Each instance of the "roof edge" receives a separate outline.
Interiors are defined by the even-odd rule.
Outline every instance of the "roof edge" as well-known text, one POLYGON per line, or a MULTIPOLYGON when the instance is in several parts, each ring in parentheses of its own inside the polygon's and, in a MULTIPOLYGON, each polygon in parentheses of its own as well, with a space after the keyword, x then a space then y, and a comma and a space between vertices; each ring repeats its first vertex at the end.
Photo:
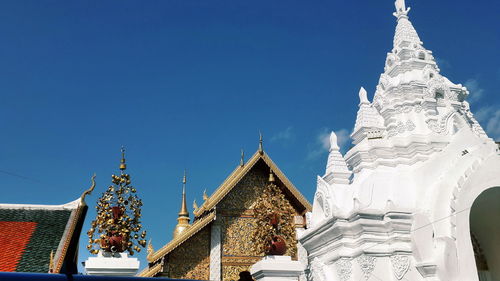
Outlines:
POLYGON ((75 200, 61 205, 48 205, 26 204, 10 204, 0 203, 0 209, 12 209, 33 210, 74 210, 78 208, 82 203, 82 202, 81 198, 79 198, 75 200))

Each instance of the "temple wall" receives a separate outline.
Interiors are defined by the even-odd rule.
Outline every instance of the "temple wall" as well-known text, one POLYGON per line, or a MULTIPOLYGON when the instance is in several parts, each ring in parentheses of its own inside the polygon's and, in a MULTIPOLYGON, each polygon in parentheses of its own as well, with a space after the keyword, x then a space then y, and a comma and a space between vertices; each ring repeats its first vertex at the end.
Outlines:
MULTIPOLYGON (((254 232, 256 225, 252 210, 253 206, 261 194, 264 187, 268 184, 269 172, 268 167, 257 163, 255 167, 244 176, 241 180, 225 197, 217 206, 217 213, 221 215, 222 254, 222 280, 238 280, 240 271, 248 271, 251 266, 262 258, 264 254, 256 252, 251 241, 251 234, 254 232)), ((296 258, 296 247, 294 244, 288 252, 296 258)), ((278 186, 283 185, 277 181, 278 186)))
POLYGON ((210 252, 210 227, 207 227, 200 231, 179 247, 174 250, 168 255, 168 259, 165 266, 165 275, 170 278, 187 279, 209 280, 210 252))

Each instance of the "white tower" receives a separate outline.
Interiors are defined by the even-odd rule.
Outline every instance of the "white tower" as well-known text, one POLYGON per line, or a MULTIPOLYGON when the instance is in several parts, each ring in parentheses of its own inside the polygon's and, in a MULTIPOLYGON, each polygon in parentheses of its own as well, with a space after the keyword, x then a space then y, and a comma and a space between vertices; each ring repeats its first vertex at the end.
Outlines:
POLYGON ((441 74, 431 51, 425 49, 408 16, 409 9, 402 0, 395 2, 397 23, 392 51, 387 54, 386 63, 375 92, 373 102, 368 100, 366 91, 361 87, 359 109, 352 137, 354 147, 343 157, 332 144, 326 175, 318 178, 310 229, 301 236, 300 241, 309 253, 309 280, 443 280, 483 280, 500 280, 500 239, 495 231, 500 231, 500 207, 482 210, 481 206, 497 206, 500 199, 500 157, 497 145, 485 133, 470 111, 466 98, 469 92, 462 85, 453 83, 441 74), (474 217, 475 213, 490 217, 488 230, 474 217), (346 165, 351 171, 345 172, 346 165))

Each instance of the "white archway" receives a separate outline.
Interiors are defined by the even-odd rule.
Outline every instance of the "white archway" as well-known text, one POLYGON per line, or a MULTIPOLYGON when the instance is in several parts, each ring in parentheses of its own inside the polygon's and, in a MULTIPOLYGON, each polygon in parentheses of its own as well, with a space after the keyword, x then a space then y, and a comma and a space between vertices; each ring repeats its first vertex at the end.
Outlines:
POLYGON ((475 200, 470 211, 470 230, 476 265, 480 281, 487 281, 500 280, 500 218, 500 187, 493 187, 482 192, 475 200))
MULTIPOLYGON (((495 156, 485 159, 467 179, 463 186, 457 195, 456 214, 456 238, 457 256, 460 280, 479 281, 478 274, 475 264, 475 260, 470 229, 471 225, 470 221, 471 215, 471 211, 473 211, 473 216, 477 215, 473 209, 474 202, 479 198, 482 193, 488 190, 500 187, 500 175, 499 171, 500 163, 499 159, 495 156)), ((500 220, 500 214, 489 213, 490 220, 500 220)), ((489 265, 490 268, 494 266, 500 269, 500 265, 489 265)))

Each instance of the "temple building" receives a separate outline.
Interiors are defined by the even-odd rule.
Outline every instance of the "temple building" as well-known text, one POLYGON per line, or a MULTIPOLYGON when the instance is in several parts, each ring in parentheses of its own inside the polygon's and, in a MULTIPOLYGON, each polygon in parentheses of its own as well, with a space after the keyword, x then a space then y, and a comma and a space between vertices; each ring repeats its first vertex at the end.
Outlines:
MULTIPOLYGON (((248 271, 250 267, 262 258, 264 253, 256 249, 251 235, 256 231, 257 222, 255 205, 266 195, 263 191, 270 182, 280 188, 282 203, 291 207, 293 214, 290 218, 292 227, 299 233, 305 229, 305 214, 313 209, 310 204, 263 150, 261 139, 258 151, 245 164, 243 154, 240 164, 214 192, 211 196, 204 195, 204 202, 199 207, 194 203, 194 218, 193 223, 189 225, 189 214, 186 207, 185 194, 186 177, 184 177, 181 209, 179 213, 178 224, 175 229, 173 239, 155 252, 149 244, 147 259, 149 266, 138 275, 145 277, 166 277, 184 279, 211 280, 238 280, 241 272, 248 271)), ((305 262, 306 254, 302 247, 298 245, 294 236, 292 245, 287 244, 287 254, 294 258, 305 262)))
POLYGON ((308 252, 308 279, 316 281, 329 280, 445 280, 500 280, 500 206, 500 154, 498 146, 485 132, 475 118, 466 99, 469 93, 464 86, 452 82, 441 74, 432 52, 425 48, 410 20, 404 0, 396 0, 394 15, 397 21, 392 50, 387 54, 384 71, 381 75, 372 101, 368 100, 367 92, 362 87, 359 93, 360 102, 354 129, 351 135, 353 146, 345 155, 340 154, 335 134, 331 134, 331 145, 325 176, 318 176, 310 227, 298 239, 308 252))
POLYGON ((0 244, 2 248, 0 252, 0 271, 9 272, 55 273, 77 274, 78 241, 88 207, 85 202, 86 195, 91 193, 95 186, 94 177, 92 179, 92 186, 77 199, 66 204, 58 205, 0 204, 0 244))

